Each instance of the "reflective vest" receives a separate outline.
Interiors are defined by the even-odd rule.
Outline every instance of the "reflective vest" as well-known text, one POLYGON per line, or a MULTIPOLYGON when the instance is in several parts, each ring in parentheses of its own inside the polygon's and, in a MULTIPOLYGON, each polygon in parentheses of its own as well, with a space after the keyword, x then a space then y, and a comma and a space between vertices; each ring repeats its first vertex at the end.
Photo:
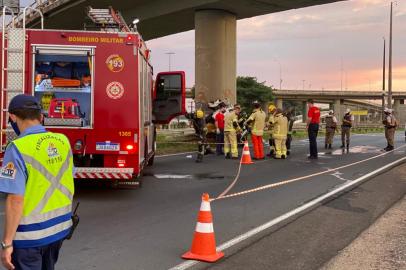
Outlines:
POLYGON ((265 125, 266 114, 260 109, 255 109, 253 113, 251 115, 248 120, 254 121, 253 122, 252 129, 251 131, 253 135, 259 136, 263 136, 265 125))
POLYGON ((345 127, 352 127, 352 116, 352 115, 348 113, 344 115, 343 120, 345 120, 351 122, 351 123, 348 123, 343 121, 343 122, 342 126, 345 127))
POLYGON ((326 124, 326 128, 336 128, 336 122, 335 124, 334 119, 332 115, 327 115, 329 116, 326 116, 325 120, 326 124))
POLYGON ((69 141, 64 135, 55 133, 45 132, 46 133, 32 134, 17 139, 12 142, 15 145, 24 161, 28 177, 26 184, 24 199, 23 214, 14 239, 13 245, 17 248, 26 248, 43 246, 65 238, 68 234, 72 225, 71 217, 72 205, 72 201, 74 192, 73 169, 73 159, 69 141))

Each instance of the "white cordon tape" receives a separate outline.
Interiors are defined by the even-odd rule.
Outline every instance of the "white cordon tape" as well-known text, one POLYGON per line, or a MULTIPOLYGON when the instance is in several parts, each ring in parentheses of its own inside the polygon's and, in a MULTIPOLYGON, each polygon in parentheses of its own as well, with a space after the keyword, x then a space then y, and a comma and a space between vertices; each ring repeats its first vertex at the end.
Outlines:
POLYGON ((262 186, 252 189, 247 190, 226 195, 224 194, 227 194, 230 189, 230 188, 225 189, 227 192, 223 192, 221 195, 216 198, 211 199, 211 202, 212 201, 229 198, 239 196, 245 195, 251 193, 260 191, 280 186, 310 178, 312 177, 321 175, 339 170, 345 168, 353 166, 367 161, 375 159, 393 152, 393 151, 406 147, 406 145, 402 145, 402 146, 395 149, 394 150, 383 153, 376 156, 345 165, 336 168, 330 169, 320 172, 296 178, 262 186))
POLYGON ((203 223, 197 222, 196 226, 195 231, 199 233, 212 233, 214 232, 213 223, 203 223))
MULTIPOLYGON (((270 228, 275 225, 288 219, 310 208, 311 208, 329 198, 345 190, 357 185, 365 180, 369 178, 377 175, 382 172, 406 161, 406 157, 404 157, 389 164, 388 164, 381 168, 371 172, 361 177, 341 186, 336 189, 325 194, 305 204, 282 215, 262 225, 232 239, 224 243, 217 247, 217 251, 222 251, 235 245, 261 232, 270 228)), ((189 268, 199 263, 198 261, 193 261, 189 260, 171 268, 168 270, 184 270, 189 268)))

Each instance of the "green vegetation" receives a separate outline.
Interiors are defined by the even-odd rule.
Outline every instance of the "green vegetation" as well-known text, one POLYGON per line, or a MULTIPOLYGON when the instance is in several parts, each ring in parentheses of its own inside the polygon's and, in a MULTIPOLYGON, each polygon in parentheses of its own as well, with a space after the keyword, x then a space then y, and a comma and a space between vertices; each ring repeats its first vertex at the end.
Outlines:
POLYGON ((196 142, 197 144, 197 138, 194 134, 186 135, 182 134, 176 134, 172 135, 166 134, 157 134, 157 145, 156 154, 161 155, 186 152, 196 151, 197 147, 196 142), (187 142, 185 143, 178 143, 180 142, 187 142))
POLYGON ((256 100, 261 102, 261 103, 266 105, 269 102, 273 100, 272 87, 266 86, 264 82, 258 82, 256 77, 243 77, 239 76, 237 79, 237 102, 242 106, 242 110, 248 112, 252 111, 252 102, 256 100))

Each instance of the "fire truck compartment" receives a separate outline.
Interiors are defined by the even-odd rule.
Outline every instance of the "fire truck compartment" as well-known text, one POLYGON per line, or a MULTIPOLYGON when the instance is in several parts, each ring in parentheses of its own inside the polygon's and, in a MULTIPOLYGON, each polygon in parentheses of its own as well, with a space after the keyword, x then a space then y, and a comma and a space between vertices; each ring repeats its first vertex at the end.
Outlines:
POLYGON ((33 46, 33 73, 34 95, 40 100, 43 110, 45 126, 88 127, 92 127, 93 111, 92 103, 93 95, 93 87, 92 78, 94 77, 93 70, 93 48, 69 48, 46 46, 33 46))

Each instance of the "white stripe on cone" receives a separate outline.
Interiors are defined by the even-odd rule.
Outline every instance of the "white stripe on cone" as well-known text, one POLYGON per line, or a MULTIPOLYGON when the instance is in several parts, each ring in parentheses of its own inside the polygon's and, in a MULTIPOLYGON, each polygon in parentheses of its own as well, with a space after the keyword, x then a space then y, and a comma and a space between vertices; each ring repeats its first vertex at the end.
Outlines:
POLYGON ((243 151, 243 155, 250 155, 250 152, 248 151, 243 151))
POLYGON ((200 209, 200 211, 211 211, 210 202, 204 201, 202 201, 200 209))
POLYGON ((214 233, 213 223, 203 223, 197 222, 195 231, 201 233, 214 233))

